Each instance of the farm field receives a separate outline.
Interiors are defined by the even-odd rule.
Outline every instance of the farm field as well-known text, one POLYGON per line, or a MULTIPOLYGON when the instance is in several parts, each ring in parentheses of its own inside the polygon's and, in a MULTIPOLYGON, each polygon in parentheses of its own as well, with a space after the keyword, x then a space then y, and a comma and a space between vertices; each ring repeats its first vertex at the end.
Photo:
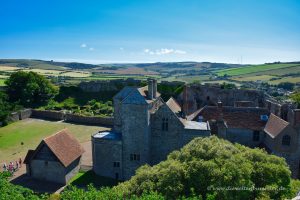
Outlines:
POLYGON ((255 75, 253 76, 239 76, 231 78, 232 80, 239 81, 255 81, 259 80, 264 81, 269 81, 270 79, 275 77, 276 76, 264 75, 255 75))
POLYGON ((300 83, 300 77, 286 77, 276 80, 268 81, 268 83, 273 84, 278 84, 282 82, 287 82, 296 83, 300 83))
POLYGON ((209 80, 209 75, 205 75, 201 76, 202 75, 188 76, 179 76, 175 75, 177 76, 172 76, 167 78, 163 78, 160 80, 167 81, 181 81, 185 82, 190 83, 197 81, 205 81, 209 80))
POLYGON ((229 76, 235 76, 247 74, 254 73, 263 72, 271 70, 283 69, 291 67, 296 67, 296 66, 300 67, 300 65, 298 64, 264 64, 262 65, 253 65, 242 67, 229 69, 221 70, 216 71, 217 75, 219 76, 223 76, 226 74, 229 76))
POLYGON ((89 141, 92 134, 98 131, 107 129, 106 127, 94 126, 77 125, 68 123, 47 121, 36 119, 29 119, 31 118, 16 122, 0 128, 0 163, 7 162, 18 159, 20 157, 24 158, 29 148, 34 150, 41 140, 46 137, 53 134, 62 129, 67 128, 72 132, 77 139, 81 142, 89 141), (23 145, 20 143, 23 142, 23 145))
POLYGON ((260 72, 252 73, 250 74, 246 74, 246 76, 251 75, 251 76, 258 75, 264 75, 283 76, 281 75, 291 74, 300 73, 300 65, 297 66, 289 67, 284 68, 284 70, 282 69, 276 69, 260 72))
POLYGON ((224 82, 227 83, 235 84, 237 86, 241 86, 241 84, 231 81, 223 80, 219 80, 215 81, 205 81, 201 82, 205 84, 205 83, 216 84, 223 84, 224 82))

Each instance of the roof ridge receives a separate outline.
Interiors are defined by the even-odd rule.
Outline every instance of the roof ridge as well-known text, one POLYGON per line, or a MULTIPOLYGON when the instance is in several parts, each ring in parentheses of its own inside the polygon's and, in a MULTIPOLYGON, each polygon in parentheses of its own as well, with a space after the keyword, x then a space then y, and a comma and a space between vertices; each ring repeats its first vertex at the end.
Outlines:
POLYGON ((63 128, 65 129, 62 129, 53 134, 48 136, 44 138, 43 137, 43 141, 44 141, 55 136, 56 135, 63 132, 63 131, 67 131, 68 132, 69 131, 68 128, 63 128))

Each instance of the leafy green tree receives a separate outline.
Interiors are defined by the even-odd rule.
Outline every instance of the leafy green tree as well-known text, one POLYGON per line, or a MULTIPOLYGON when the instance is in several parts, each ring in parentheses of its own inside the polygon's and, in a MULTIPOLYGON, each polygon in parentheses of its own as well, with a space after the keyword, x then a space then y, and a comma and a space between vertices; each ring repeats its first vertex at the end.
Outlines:
POLYGON ((35 107, 41 105, 45 105, 48 101, 54 97, 57 92, 57 89, 45 77, 34 72, 27 72, 19 71, 12 74, 6 81, 7 89, 7 93, 11 102, 19 102, 21 105, 26 106, 35 107))
POLYGON ((297 92, 293 94, 289 97, 298 105, 298 108, 300 108, 300 92, 297 92))
POLYGON ((0 122, 4 122, 11 111, 12 109, 12 105, 8 102, 8 98, 6 94, 2 92, 0 92, 0 122))
POLYGON ((196 138, 179 151, 174 151, 169 155, 167 160, 151 167, 147 165, 143 166, 137 170, 136 175, 129 180, 116 186, 115 189, 123 192, 127 195, 148 193, 154 191, 165 196, 168 199, 176 199, 184 196, 188 198, 193 196, 202 197, 205 199, 258 199, 262 198, 271 199, 282 199, 291 195, 291 173, 284 159, 276 156, 267 154, 264 150, 258 149, 252 149, 238 144, 234 144, 213 136, 206 138, 196 138))
POLYGON ((294 83, 288 82, 281 82, 283 83, 279 83, 277 87, 280 88, 282 88, 288 90, 293 90, 293 89, 295 85, 294 83))

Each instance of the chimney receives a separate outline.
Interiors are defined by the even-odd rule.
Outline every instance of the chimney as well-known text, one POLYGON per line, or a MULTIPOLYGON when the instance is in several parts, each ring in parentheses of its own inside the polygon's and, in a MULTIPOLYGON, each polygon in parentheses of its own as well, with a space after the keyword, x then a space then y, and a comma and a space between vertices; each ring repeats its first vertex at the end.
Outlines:
POLYGON ((183 102, 183 117, 184 119, 187 115, 188 111, 188 98, 187 94, 188 96, 187 92, 188 94, 187 89, 187 85, 185 85, 183 89, 183 98, 182 96, 183 102))
POLYGON ((154 84, 153 85, 153 80, 149 78, 148 81, 148 99, 152 100, 154 96, 153 94, 154 90, 153 88, 154 84))
POLYGON ((155 79, 152 80, 153 84, 153 98, 155 99, 157 96, 157 80, 155 79))

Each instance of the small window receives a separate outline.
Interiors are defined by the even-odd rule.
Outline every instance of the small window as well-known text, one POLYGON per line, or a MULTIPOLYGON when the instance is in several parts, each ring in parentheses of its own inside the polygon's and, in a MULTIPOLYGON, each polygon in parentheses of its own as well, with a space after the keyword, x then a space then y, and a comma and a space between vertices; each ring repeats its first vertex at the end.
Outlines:
POLYGON ((282 141, 282 145, 285 146, 290 146, 291 138, 289 135, 285 135, 284 137, 283 135, 282 141))
POLYGON ((210 96, 207 96, 206 99, 208 102, 210 100, 210 96))
POLYGON ((44 162, 45 166, 48 166, 48 161, 46 161, 44 162))
POLYGON ((115 173, 115 179, 118 180, 119 178, 119 174, 117 173, 115 173))
POLYGON ((133 161, 140 161, 140 154, 130 154, 130 160, 133 161))
POLYGON ((253 131, 253 141, 259 141, 260 137, 259 131, 253 131))
POLYGON ((168 118, 162 118, 162 131, 168 131, 168 118))
POLYGON ((114 161, 113 166, 118 168, 119 166, 120 168, 120 162, 115 162, 114 161))

